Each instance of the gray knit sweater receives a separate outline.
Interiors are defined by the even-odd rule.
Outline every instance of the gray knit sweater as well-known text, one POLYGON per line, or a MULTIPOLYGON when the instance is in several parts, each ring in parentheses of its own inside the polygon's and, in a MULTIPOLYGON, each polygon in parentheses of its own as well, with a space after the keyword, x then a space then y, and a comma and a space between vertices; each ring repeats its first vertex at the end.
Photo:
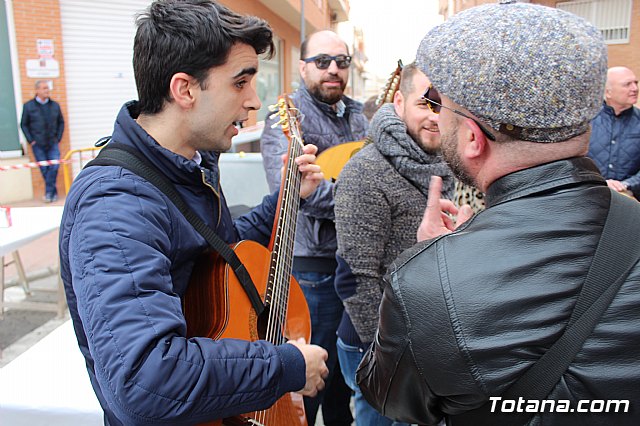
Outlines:
POLYGON ((416 243, 416 231, 426 208, 429 177, 435 174, 443 177, 446 197, 451 197, 453 190, 453 177, 442 157, 425 153, 406 133, 406 127, 395 113, 392 103, 382 106, 372 120, 369 136, 374 142, 366 146, 347 163, 340 175, 335 187, 335 217, 338 247, 337 254, 338 266, 335 287, 347 310, 337 334, 348 344, 365 347, 374 338, 378 322, 378 307, 381 300, 383 277, 389 264, 404 250, 416 243), (356 337, 349 331, 355 327, 356 337))

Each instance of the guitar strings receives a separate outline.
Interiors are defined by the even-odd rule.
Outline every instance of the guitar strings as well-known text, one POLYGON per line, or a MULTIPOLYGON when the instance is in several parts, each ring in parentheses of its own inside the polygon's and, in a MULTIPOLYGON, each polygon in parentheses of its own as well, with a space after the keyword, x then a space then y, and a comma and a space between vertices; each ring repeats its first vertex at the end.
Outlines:
POLYGON ((300 138, 295 117, 290 117, 289 122, 289 131, 291 135, 289 154, 290 161, 287 166, 278 228, 274 246, 274 252, 275 262, 272 266, 273 277, 271 309, 269 315, 267 339, 276 344, 285 343, 284 328, 287 311, 290 279, 292 267, 292 255, 295 233, 295 217, 291 218, 289 216, 297 215, 297 208, 299 204, 299 195, 301 176, 293 160, 302 153, 302 142, 300 138), (286 224, 282 229, 282 223, 286 224), (285 251, 289 254, 284 256, 285 251))
MULTIPOLYGON (((294 159, 302 154, 303 142, 301 138, 296 115, 288 117, 290 137, 289 156, 284 178, 283 191, 270 268, 269 294, 265 298, 270 298, 270 308, 265 339, 275 344, 281 344, 286 342, 285 329, 292 268, 293 249, 295 241, 295 234, 297 214, 300 201, 300 186, 302 177, 295 163, 294 159)), ((269 409, 254 413, 255 421, 262 425, 275 425, 275 419, 279 411, 278 402, 269 409)), ((292 108, 293 112, 297 112, 296 108, 292 108)))
MULTIPOLYGON (((283 205, 282 210, 283 220, 280 222, 286 224, 281 231, 280 236, 281 237, 276 269, 278 275, 273 287, 276 309, 273 310, 273 315, 270 322, 272 324, 271 333, 271 337, 279 339, 272 341, 277 344, 284 343, 285 339, 284 332, 284 326, 286 318, 286 311, 292 265, 291 261, 293 246, 295 238, 295 217, 288 217, 297 214, 297 207, 299 203, 299 194, 300 174, 293 162, 287 172, 288 185, 285 185, 286 191, 283 195, 283 205), (291 255, 282 255, 286 252, 291 255)), ((298 156, 301 152, 300 145, 298 140, 292 140, 290 155, 292 159, 298 156)))

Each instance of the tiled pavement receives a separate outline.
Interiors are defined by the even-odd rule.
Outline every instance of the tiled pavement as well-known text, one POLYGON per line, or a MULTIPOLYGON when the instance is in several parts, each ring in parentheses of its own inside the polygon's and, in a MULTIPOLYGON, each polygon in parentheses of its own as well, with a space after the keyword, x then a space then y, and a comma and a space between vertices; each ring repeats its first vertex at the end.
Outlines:
MULTIPOLYGON (((5 365, 60 325, 68 318, 68 314, 62 319, 56 318, 55 312, 45 312, 14 308, 5 310, 4 315, 0 322, 0 367, 5 365)), ((46 235, 20 248, 19 253, 27 275, 41 275, 58 262, 57 249, 58 231, 46 235)), ((33 301, 55 301, 56 294, 52 292, 42 293, 38 289, 56 289, 57 283, 56 275, 37 279, 30 282, 33 295, 28 298, 33 301)), ((21 286, 9 287, 5 292, 5 301, 19 301, 27 299, 21 286)), ((37 200, 33 200, 8 204, 13 207, 33 207, 55 205, 64 205, 64 198, 50 204, 37 200)), ((14 265, 10 264, 5 269, 5 281, 10 283, 17 280, 17 272, 14 265)), ((5 262, 11 261, 11 256, 6 256, 5 262)))

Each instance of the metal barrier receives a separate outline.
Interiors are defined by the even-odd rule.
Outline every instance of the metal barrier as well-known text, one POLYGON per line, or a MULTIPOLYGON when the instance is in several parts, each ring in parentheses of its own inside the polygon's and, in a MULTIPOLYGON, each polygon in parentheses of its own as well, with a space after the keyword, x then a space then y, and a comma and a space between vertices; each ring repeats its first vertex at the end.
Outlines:
POLYGON ((75 149, 68 152, 63 158, 62 165, 65 189, 65 193, 68 193, 72 182, 75 176, 73 169, 74 164, 78 164, 78 173, 85 165, 89 161, 96 157, 97 154, 101 147, 89 147, 87 148, 75 149), (85 153, 90 153, 90 155, 86 155, 85 153))

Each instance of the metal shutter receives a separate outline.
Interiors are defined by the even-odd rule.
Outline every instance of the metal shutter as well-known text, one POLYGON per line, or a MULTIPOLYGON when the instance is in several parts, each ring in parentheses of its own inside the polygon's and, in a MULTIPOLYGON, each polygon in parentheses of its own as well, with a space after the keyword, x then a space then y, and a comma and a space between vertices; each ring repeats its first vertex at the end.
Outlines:
POLYGON ((63 39, 64 61, 67 89, 68 114, 66 118, 72 149, 82 148, 92 146, 97 139, 112 133, 114 120, 123 103, 137 97, 132 65, 132 52, 135 29, 135 16, 150 4, 150 0, 60 0, 63 39))

